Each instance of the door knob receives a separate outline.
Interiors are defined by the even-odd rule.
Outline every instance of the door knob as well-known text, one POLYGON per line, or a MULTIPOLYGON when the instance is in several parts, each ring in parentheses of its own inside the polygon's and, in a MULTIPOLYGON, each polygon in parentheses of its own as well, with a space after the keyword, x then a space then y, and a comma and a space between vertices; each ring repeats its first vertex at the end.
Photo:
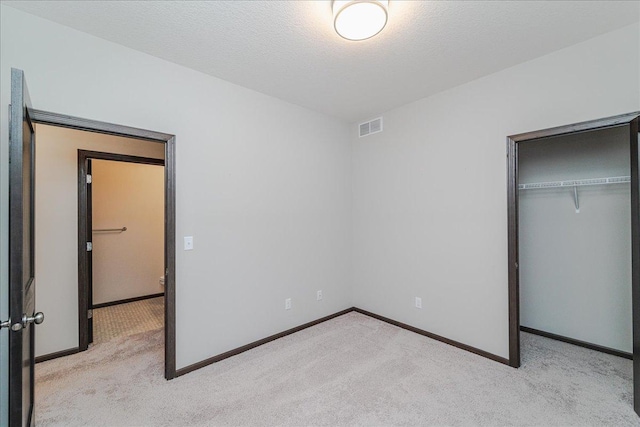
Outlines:
POLYGON ((34 316, 29 316, 29 317, 25 314, 23 315, 22 322, 23 327, 25 327, 29 324, 33 323, 37 324, 41 324, 44 320, 44 314, 41 312, 39 312, 34 314, 34 316))

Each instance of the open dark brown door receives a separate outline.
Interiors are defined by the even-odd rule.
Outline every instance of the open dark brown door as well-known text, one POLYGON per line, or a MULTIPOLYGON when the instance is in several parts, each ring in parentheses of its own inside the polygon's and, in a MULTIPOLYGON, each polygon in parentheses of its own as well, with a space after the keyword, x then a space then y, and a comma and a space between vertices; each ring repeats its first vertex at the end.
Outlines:
POLYGON ((40 313, 35 313, 34 230, 34 167, 35 131, 29 115, 30 101, 24 75, 21 70, 11 69, 11 83, 9 177, 9 306, 10 321, 9 342, 9 425, 13 427, 34 425, 34 373, 35 357, 34 344, 35 340, 34 325, 43 322, 44 316, 40 313))
POLYGON ((637 117, 629 123, 630 128, 631 174, 631 209, 632 245, 632 297, 633 335, 633 376, 634 410, 640 416, 640 154, 638 142, 638 134, 639 130, 638 126, 639 118, 637 117))

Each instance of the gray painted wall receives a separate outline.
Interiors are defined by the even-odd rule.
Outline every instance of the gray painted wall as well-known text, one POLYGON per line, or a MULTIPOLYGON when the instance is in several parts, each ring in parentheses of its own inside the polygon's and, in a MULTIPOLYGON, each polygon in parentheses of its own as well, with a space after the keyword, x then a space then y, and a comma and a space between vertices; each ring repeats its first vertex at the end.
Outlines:
MULTIPOLYGON (((348 124, 336 119, 36 17, 1 4, 0 9, 0 145, 0 201, 2 208, 0 256, 2 315, 6 309, 7 204, 8 200, 6 173, 8 145, 7 122, 10 67, 23 68, 35 108, 178 135, 176 145, 176 246, 176 313, 177 369, 352 306, 351 295, 351 172, 348 124), (183 236, 194 236, 194 251, 183 251, 183 236), (293 298, 292 310, 285 310, 285 298, 293 298), (323 301, 316 301, 316 291, 322 289, 323 301)), ((6 352, 2 352, 0 363, 3 369, 1 394, 6 390, 6 352)), ((6 333, 3 329, 0 349, 6 349, 6 333)))
MULTIPOLYGON (((628 352, 632 352, 630 183, 579 188, 580 213, 576 213, 572 189, 523 190, 519 193, 521 325, 628 352)), ((550 139, 521 145, 519 151, 520 183, 620 176, 630 175, 629 133, 628 126, 550 139)))
POLYGON ((384 113, 384 131, 364 138, 357 138, 357 128, 353 126, 353 219, 354 301, 356 306, 504 357, 508 357, 507 183, 506 136, 640 110, 640 41, 638 24, 606 34, 384 113), (422 297, 422 310, 414 307, 415 296, 422 297))
MULTIPOLYGON (((348 125, 331 118, 0 5, 0 129, 6 129, 10 66, 24 69, 34 104, 40 109, 177 134, 177 247, 184 235, 194 235, 195 251, 177 253, 177 333, 178 368, 353 305, 361 307, 506 357, 508 352, 505 135, 640 110, 638 25, 630 26, 385 113, 385 132, 364 139, 350 138, 348 125), (412 308, 413 296, 423 296, 423 311, 412 308), (294 309, 283 309, 285 297, 294 298, 294 309), (315 289, 324 289, 324 301, 315 302, 315 289)), ((6 295, 7 130, 0 133, 0 201, 1 205, 0 294, 6 295)), ((0 403, 6 416, 6 352, 0 352, 0 403)), ((6 313, 7 299, 0 298, 0 315, 6 313)), ((2 330, 0 350, 6 348, 6 332, 2 330)))

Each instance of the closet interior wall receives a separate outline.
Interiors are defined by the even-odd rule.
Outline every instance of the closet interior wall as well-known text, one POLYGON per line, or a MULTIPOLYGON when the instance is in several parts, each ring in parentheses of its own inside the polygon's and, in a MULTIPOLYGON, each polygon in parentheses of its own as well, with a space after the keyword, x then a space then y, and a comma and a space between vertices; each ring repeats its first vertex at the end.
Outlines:
POLYGON ((117 161, 92 159, 92 199, 93 245, 93 304, 102 304, 163 293, 164 289, 158 281, 164 274, 164 166, 117 161), (111 230, 126 227, 127 231, 115 232, 111 231, 105 232, 99 230, 111 230))
MULTIPOLYGON (((579 212, 576 207, 574 187, 519 190, 520 322, 522 326, 630 353, 632 348, 631 252, 630 183, 612 184, 577 187, 579 212)), ((519 144, 519 184, 626 176, 630 175, 629 129, 626 125, 620 127, 550 138, 519 144)))

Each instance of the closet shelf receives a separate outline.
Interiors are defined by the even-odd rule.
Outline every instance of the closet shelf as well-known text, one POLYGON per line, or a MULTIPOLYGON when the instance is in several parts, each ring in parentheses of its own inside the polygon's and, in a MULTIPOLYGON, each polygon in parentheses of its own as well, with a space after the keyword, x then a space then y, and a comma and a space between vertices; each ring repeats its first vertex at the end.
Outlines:
POLYGON ((596 185, 616 184, 623 183, 629 183, 631 180, 630 176, 621 176, 619 177, 615 177, 597 178, 577 180, 558 181, 546 182, 532 183, 518 184, 518 190, 541 189, 567 187, 589 186, 596 185))

